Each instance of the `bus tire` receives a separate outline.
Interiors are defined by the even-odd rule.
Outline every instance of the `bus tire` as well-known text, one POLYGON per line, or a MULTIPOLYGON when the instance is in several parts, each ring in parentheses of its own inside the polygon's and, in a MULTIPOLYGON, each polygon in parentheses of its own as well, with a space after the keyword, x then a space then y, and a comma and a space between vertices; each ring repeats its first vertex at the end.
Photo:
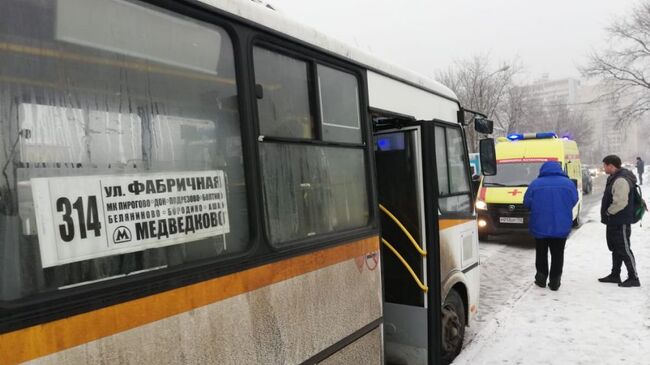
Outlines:
POLYGON ((447 296, 441 309, 442 341, 442 356, 443 364, 449 364, 461 352, 465 332, 466 320, 465 307, 462 299, 460 295, 457 291, 452 289, 447 296))
POLYGON ((488 241, 488 234, 482 234, 480 232, 478 236, 479 240, 480 241, 488 241))

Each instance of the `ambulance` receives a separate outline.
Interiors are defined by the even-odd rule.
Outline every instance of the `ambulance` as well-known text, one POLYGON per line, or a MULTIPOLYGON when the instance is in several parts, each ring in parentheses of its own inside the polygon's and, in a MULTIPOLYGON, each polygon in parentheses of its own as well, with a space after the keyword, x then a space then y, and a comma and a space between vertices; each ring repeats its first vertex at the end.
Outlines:
MULTIPOLYGON (((528 186, 538 175, 543 162, 552 161, 558 161, 571 180, 578 186, 582 185, 581 163, 577 143, 567 137, 560 138, 554 132, 514 134, 499 138, 496 147, 497 171, 496 175, 483 177, 475 204, 478 215, 479 238, 484 241, 491 235, 511 232, 524 231, 528 230, 529 212, 523 205, 523 198, 528 186)), ((573 210, 574 226, 579 225, 579 217, 582 201, 582 191, 578 188, 579 200, 573 210)))

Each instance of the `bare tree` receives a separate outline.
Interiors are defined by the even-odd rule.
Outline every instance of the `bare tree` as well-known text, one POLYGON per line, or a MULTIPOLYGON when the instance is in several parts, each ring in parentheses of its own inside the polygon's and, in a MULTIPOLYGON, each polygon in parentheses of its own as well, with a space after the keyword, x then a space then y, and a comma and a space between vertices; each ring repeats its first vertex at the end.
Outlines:
POLYGON ((586 149, 590 149, 594 143, 594 131, 592 127, 592 120, 582 111, 570 111, 568 120, 564 127, 560 131, 564 134, 568 134, 574 138, 578 143, 578 144, 586 149))
MULTIPOLYGON (((446 70, 437 73, 437 79, 454 91, 458 97, 463 107, 484 113, 491 119, 495 121, 497 128, 504 132, 508 130, 507 122, 501 115, 504 101, 508 96, 510 90, 513 86, 513 77, 519 72, 520 68, 516 63, 504 63, 498 67, 493 67, 489 55, 476 55, 466 60, 458 60, 446 70)), ((478 138, 471 128, 467 130, 471 146, 476 149, 478 138)))
POLYGON ((601 78, 611 85, 613 91, 603 96, 612 98, 615 102, 619 123, 627 123, 638 120, 641 116, 650 111, 650 1, 646 0, 634 7, 630 14, 613 22, 607 29, 609 45, 604 51, 591 53, 589 64, 581 70, 584 76, 601 78))
POLYGON ((534 102, 524 103, 528 108, 527 119, 523 123, 527 131, 550 132, 554 132, 561 137, 568 137, 576 141, 582 150, 591 150, 593 143, 593 130, 591 122, 584 111, 571 108, 564 102, 550 104, 539 102, 534 102))
POLYGON ((506 96, 501 106, 501 110, 499 114, 499 118, 501 125, 506 126, 505 129, 506 134, 537 130, 533 126, 535 118, 535 109, 534 100, 530 99, 530 86, 513 86, 508 88, 506 96))
POLYGON ((590 125, 590 122, 586 115, 583 111, 570 110, 566 105, 558 105, 553 107, 554 111, 549 116, 550 118, 548 122, 549 128, 561 136, 567 136, 574 140, 583 148, 587 148, 591 146, 593 141, 593 130, 590 125))
MULTIPOLYGON (((463 107, 484 113, 495 122, 496 134, 502 135, 519 132, 552 131, 562 136, 569 135, 581 145, 591 144, 592 134, 592 129, 584 113, 570 109, 566 103, 545 104, 542 98, 535 97, 535 86, 527 84, 523 85, 517 85, 514 79, 523 67, 517 62, 503 63, 501 67, 491 67, 490 56, 478 55, 467 60, 457 61, 448 69, 437 74, 437 78, 456 93, 463 107)), ((470 149, 476 150, 478 142, 478 137, 472 129, 467 129, 470 149)))

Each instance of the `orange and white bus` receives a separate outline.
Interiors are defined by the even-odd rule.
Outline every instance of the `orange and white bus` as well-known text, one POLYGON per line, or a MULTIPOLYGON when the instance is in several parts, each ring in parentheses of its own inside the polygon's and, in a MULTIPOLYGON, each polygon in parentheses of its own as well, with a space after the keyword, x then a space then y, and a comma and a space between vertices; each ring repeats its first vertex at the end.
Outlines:
POLYGON ((479 282, 477 232, 469 180, 463 112, 454 94, 442 85, 386 63, 292 21, 273 10, 248 1, 218 0, 185 1, 77 0, 8 0, 0 2, 0 305, 0 363, 67 364, 111 363, 128 364, 380 364, 384 362, 431 363, 451 359, 461 348, 464 330, 477 311, 479 282))

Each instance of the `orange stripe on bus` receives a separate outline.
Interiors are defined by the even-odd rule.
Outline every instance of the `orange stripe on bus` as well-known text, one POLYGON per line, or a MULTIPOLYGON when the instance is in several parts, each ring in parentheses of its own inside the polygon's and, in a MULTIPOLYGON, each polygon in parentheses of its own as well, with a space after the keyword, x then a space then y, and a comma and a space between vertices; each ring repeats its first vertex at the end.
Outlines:
POLYGON ((379 241, 377 236, 272 263, 198 283, 70 317, 0 335, 0 364, 15 364, 31 360, 77 346, 185 312, 310 272, 369 253, 379 250, 379 241))
POLYGON ((466 223, 473 221, 474 220, 462 219, 440 219, 439 222, 439 229, 442 230, 449 228, 466 223))

